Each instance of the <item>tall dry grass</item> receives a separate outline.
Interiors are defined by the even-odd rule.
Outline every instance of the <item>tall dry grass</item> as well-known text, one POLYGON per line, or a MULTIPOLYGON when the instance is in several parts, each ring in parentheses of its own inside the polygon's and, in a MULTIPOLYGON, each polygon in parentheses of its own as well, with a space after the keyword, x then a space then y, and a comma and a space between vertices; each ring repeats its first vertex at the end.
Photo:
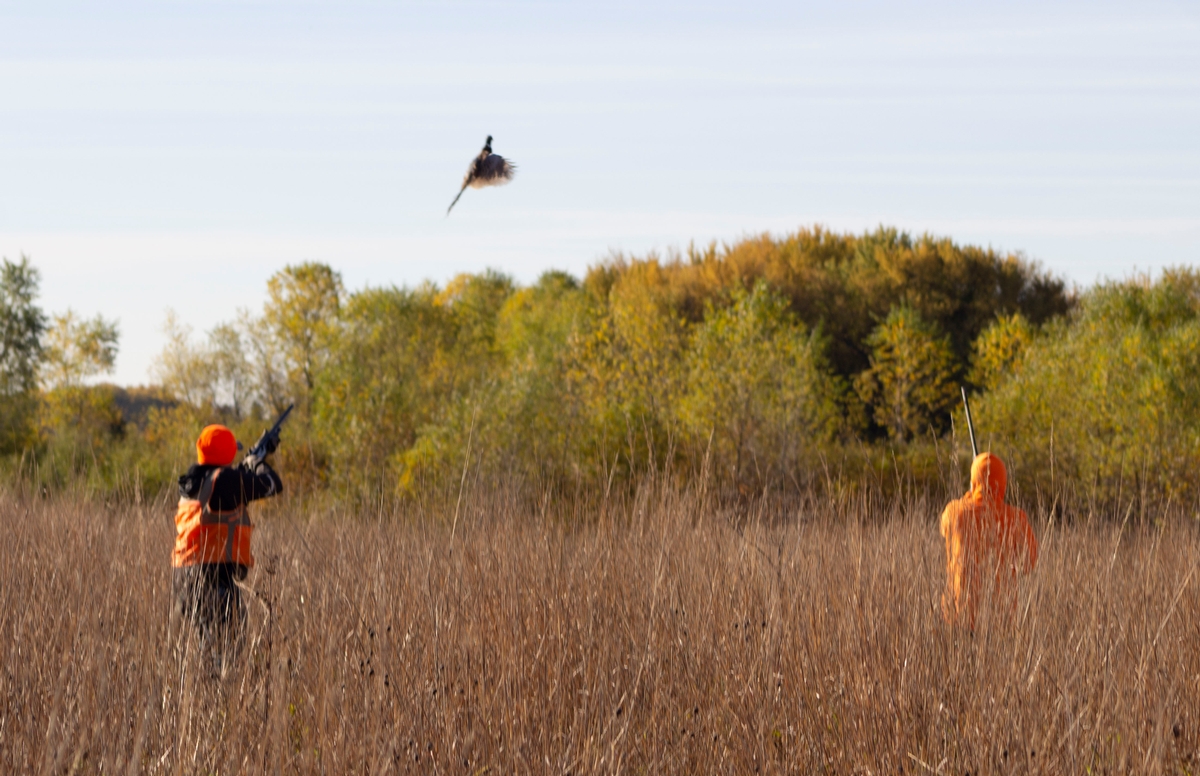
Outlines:
POLYGON ((497 492, 466 499, 457 518, 400 516, 273 515, 259 522, 247 644, 239 661, 219 678, 195 657, 194 640, 169 622, 169 504, 127 507, 10 497, 0 502, 5 538, 0 544, 0 770, 6 773, 812 773, 1109 773, 1197 772, 1200 755, 1200 536, 1188 518, 1170 519, 1155 527, 1037 525, 1042 551, 1038 571, 1021 585, 1016 612, 984 613, 974 634, 944 626, 938 612, 944 572, 935 503, 822 505, 815 500, 783 510, 763 509, 736 520, 678 493, 645 491, 637 500, 572 528, 497 492))

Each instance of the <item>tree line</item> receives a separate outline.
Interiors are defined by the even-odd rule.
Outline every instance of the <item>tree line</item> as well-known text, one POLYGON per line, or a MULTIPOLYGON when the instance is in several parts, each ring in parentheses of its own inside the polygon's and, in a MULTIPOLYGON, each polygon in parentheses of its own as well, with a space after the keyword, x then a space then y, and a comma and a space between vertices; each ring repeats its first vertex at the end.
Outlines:
POLYGON ((1023 256, 883 228, 860 235, 810 228, 779 237, 766 235, 663 255, 610 255, 580 278, 550 270, 529 286, 495 271, 457 277, 442 286, 346 288, 335 268, 312 262, 285 267, 269 279, 263 308, 196 335, 169 315, 152 387, 131 390, 93 383, 114 363, 116 324, 67 314, 47 319, 36 306, 37 275, 27 260, 3 265, 3 453, 58 487, 83 479, 104 490, 136 478, 137 488, 165 488, 188 458, 199 425, 222 420, 250 439, 273 414, 294 400, 298 409, 281 462, 299 489, 351 498, 403 497, 457 485, 466 465, 477 475, 558 492, 625 487, 646 475, 709 482, 718 493, 744 494, 829 484, 831 467, 848 487, 889 467, 932 482, 947 450, 962 447, 959 385, 973 391, 985 442, 1009 458, 1031 488, 1085 482, 1091 498, 1111 498, 1134 486, 1184 495, 1191 486, 1173 475, 1192 458, 1200 433, 1200 393, 1194 388, 1200 357, 1192 342, 1200 307, 1196 273, 1186 269, 1103 284, 1080 293, 1023 256))

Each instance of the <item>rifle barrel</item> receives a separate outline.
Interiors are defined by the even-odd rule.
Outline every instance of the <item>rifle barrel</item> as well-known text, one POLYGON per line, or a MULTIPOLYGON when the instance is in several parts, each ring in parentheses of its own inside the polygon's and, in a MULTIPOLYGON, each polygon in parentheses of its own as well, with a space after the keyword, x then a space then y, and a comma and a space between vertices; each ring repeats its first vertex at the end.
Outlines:
POLYGON ((272 428, 272 433, 278 433, 281 429, 282 425, 287 418, 294 407, 294 403, 289 405, 280 416, 272 428))
POLYGON ((971 413, 967 394, 965 390, 965 386, 960 386, 969 432, 973 454, 973 458, 978 456, 978 451, 971 413))
POLYGON ((290 404, 279 417, 270 430, 264 432, 263 437, 251 449, 248 454, 262 455, 265 451, 264 445, 266 440, 273 437, 277 440, 283 424, 286 420, 294 407, 294 404, 290 404))

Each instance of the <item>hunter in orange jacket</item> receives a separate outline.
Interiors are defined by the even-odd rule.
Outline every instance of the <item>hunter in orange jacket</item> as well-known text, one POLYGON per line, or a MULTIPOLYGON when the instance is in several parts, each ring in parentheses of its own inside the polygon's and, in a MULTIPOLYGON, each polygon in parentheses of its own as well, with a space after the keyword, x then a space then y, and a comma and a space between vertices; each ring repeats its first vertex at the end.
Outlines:
POLYGON ((236 582, 245 578, 254 561, 250 548, 253 527, 247 512, 248 502, 276 495, 282 491, 282 481, 265 460, 266 454, 248 454, 238 467, 232 465, 240 446, 231 430, 221 425, 210 425, 203 430, 196 444, 197 461, 179 480, 179 501, 175 517, 176 539, 172 560, 173 572, 172 584, 177 610, 188 621, 198 626, 202 641, 207 644, 235 633, 243 623, 245 612, 236 582))
POLYGON ((971 490, 961 498, 950 502, 942 512, 939 531, 946 541, 947 583, 943 599, 943 614, 949 622, 961 621, 973 628, 986 570, 994 570, 996 596, 1006 594, 1018 573, 1032 571, 1037 559, 1038 545, 1025 512, 1004 502, 1007 477, 1005 466, 999 457, 991 453, 982 453, 974 459, 971 471, 971 490))

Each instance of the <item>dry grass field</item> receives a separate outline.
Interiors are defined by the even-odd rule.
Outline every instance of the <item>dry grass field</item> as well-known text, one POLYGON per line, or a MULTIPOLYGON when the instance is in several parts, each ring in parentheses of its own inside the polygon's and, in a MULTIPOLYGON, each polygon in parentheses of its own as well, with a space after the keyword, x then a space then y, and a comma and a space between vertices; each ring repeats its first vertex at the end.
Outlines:
POLYGON ((0 513, 6 534, 0 548, 0 769, 5 773, 165 774, 304 773, 584 774, 599 773, 1198 773, 1200 763, 1200 530, 1185 516, 1122 531, 1111 521, 1058 526, 1032 515, 1042 545, 1039 569, 1021 586, 1017 610, 983 615, 974 634, 943 625, 938 608, 944 572, 936 503, 821 505, 819 501, 752 510, 738 522, 681 494, 650 492, 573 527, 497 493, 468 496, 455 526, 450 515, 340 516, 277 504, 258 524, 247 642, 238 662, 219 677, 195 657, 195 641, 169 622, 169 503, 118 508, 67 500, 3 497, 0 513))

